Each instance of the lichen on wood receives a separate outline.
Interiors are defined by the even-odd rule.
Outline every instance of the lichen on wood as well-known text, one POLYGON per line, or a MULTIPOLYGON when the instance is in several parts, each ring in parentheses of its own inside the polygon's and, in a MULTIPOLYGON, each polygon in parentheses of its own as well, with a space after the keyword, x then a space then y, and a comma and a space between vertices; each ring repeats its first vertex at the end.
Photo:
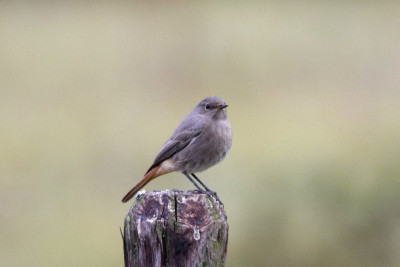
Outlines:
POLYGON ((222 205, 210 195, 193 191, 168 191, 150 192, 138 196, 129 211, 125 219, 124 234, 124 244, 125 266, 225 266, 228 236, 228 226, 226 214, 222 205))

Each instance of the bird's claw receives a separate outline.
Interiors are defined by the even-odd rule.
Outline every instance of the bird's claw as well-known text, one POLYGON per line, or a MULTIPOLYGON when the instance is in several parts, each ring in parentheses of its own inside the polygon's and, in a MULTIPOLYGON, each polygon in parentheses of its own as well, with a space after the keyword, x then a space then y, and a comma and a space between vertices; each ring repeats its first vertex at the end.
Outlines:
POLYGON ((218 194, 214 191, 208 190, 209 191, 204 191, 205 194, 210 195, 216 199, 222 206, 224 205, 222 201, 221 201, 217 195, 218 194))

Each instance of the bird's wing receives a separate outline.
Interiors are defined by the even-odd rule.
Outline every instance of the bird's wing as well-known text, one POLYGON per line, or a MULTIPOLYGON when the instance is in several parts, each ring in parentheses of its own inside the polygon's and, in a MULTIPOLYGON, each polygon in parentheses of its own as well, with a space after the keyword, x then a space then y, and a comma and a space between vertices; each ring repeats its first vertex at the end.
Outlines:
POLYGON ((192 129, 184 130, 180 132, 174 134, 166 143, 156 157, 153 164, 149 169, 147 172, 148 172, 155 167, 161 164, 162 162, 171 157, 176 153, 178 152, 190 144, 191 141, 195 138, 200 135, 202 129, 200 128, 196 128, 198 129, 192 129))

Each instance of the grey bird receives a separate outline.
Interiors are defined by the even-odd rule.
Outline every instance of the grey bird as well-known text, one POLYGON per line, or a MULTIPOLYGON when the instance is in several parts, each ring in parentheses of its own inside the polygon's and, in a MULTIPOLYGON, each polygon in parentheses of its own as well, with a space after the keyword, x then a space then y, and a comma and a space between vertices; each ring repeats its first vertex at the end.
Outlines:
POLYGON ((215 192, 211 191, 195 174, 196 173, 205 170, 221 161, 224 158, 231 147, 232 141, 232 131, 230 123, 227 117, 226 108, 228 105, 219 97, 214 96, 203 99, 186 118, 181 123, 164 145, 156 157, 153 163, 144 176, 126 195, 122 200, 124 203, 128 201, 150 181, 157 177, 171 172, 178 171, 182 172, 196 187, 199 191, 212 194, 222 204, 215 192), (190 175, 200 183, 205 189, 200 188, 190 175))

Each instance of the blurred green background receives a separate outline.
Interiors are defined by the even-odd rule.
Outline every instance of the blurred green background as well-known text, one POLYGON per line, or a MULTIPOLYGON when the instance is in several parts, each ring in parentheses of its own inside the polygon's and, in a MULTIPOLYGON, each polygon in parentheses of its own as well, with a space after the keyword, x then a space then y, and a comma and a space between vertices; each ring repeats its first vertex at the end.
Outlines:
MULTIPOLYGON (((227 266, 400 266, 400 1, 205 1, 180 2, 162 1, 131 2, 119 1, 0 1, 0 266, 123 266, 123 255, 120 228, 131 204, 121 204, 121 198, 140 179, 152 162, 156 154, 178 124, 202 98, 212 95, 220 96, 229 104, 228 113, 235 133, 231 151, 222 163, 199 175, 205 183, 217 192, 225 204, 230 226, 227 266)), ((194 189, 183 175, 176 173, 155 180, 147 186, 146 190, 180 189, 194 189)))

